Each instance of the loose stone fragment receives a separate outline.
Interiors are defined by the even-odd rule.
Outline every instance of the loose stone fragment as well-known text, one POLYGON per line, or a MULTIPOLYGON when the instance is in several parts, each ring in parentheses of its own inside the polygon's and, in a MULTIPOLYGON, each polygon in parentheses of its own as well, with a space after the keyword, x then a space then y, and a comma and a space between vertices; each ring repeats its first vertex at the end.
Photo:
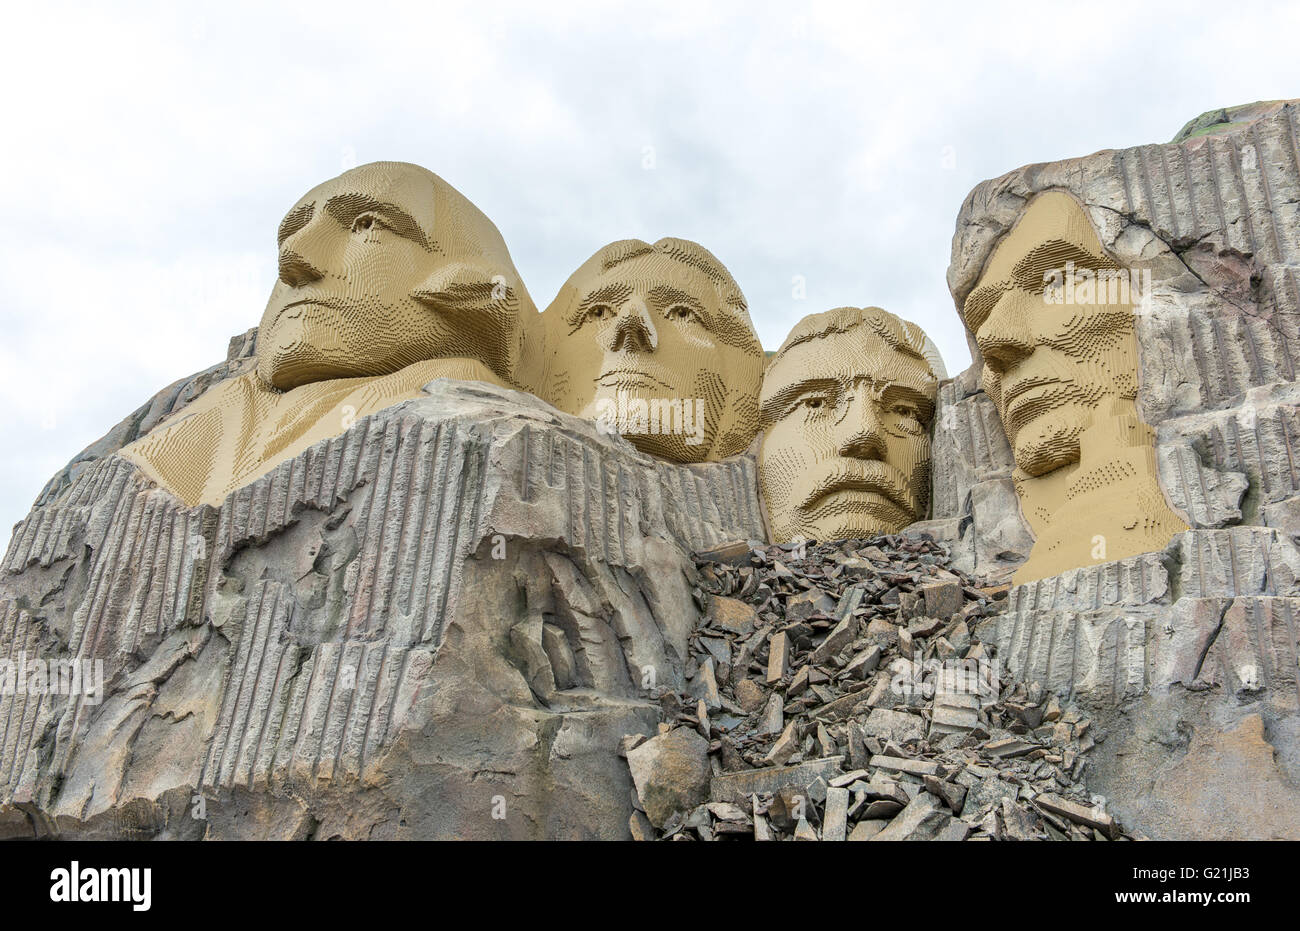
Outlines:
POLYGON ((716 545, 696 552, 694 556, 697 562, 705 562, 735 566, 748 565, 750 558, 750 547, 747 541, 734 541, 716 545))
POLYGON ((797 671, 786 690, 786 698, 794 698, 806 691, 810 683, 810 671, 811 667, 805 665, 797 671))
POLYGON ((810 659, 812 663, 822 665, 827 663, 850 643, 853 639, 856 627, 853 617, 847 617, 838 624, 821 644, 813 652, 810 659))
POLYGON ((839 773, 843 757, 834 757, 827 759, 808 761, 800 764, 782 767, 766 767, 742 773, 730 773, 714 776, 711 783, 709 797, 716 801, 731 801, 737 804, 752 795, 777 793, 784 788, 792 788, 804 793, 818 778, 839 773))
POLYGON ((1038 832, 1035 822, 1036 819, 1009 798, 1003 798, 1001 802, 1001 813, 1004 832, 1007 839, 1012 840, 1037 840, 1038 832))
POLYGON ((995 775, 989 776, 977 785, 968 790, 961 813, 962 818, 970 819, 991 806, 999 804, 1004 797, 1014 799, 1017 794, 1017 787, 995 775))
POLYGON ((629 819, 629 829, 634 841, 650 841, 655 839, 654 827, 643 812, 634 809, 629 819))
POLYGON ((765 693, 757 683, 750 679, 743 679, 735 685, 734 693, 737 703, 745 712, 752 712, 763 706, 765 693))
POLYGON ((987 753, 1000 758, 1009 758, 1024 755, 1037 748, 1038 744, 1012 737, 987 742, 982 749, 987 753))
POLYGON ((938 764, 931 761, 909 759, 887 756, 882 754, 871 757, 871 766, 893 772, 907 773, 918 776, 935 775, 938 771, 938 764))
POLYGON ((826 615, 833 616, 836 609, 836 601, 815 588, 791 596, 786 602, 786 617, 788 621, 803 620, 815 615, 826 615))
POLYGON ((925 724, 920 716, 912 713, 884 708, 874 708, 861 724, 861 728, 864 735, 877 737, 883 740, 892 740, 900 744, 912 740, 920 740, 925 734, 925 724))
POLYGON ((781 765, 790 759, 798 749, 799 741, 796 722, 791 720, 764 759, 768 763, 772 765, 781 765))
POLYGON ((849 790, 845 788, 829 787, 826 792, 825 813, 823 820, 822 839, 828 841, 841 841, 847 838, 847 814, 850 795, 849 790))
POLYGON ((621 738, 618 753, 620 757, 626 759, 628 752, 643 743, 648 739, 648 735, 638 734, 626 735, 621 738))
POLYGON ((718 710, 721 706, 721 702, 718 685, 715 676, 714 659, 710 656, 701 664, 696 684, 696 691, 699 698, 709 710, 718 710))
POLYGON ((947 621, 931 617, 919 617, 911 622, 906 629, 913 638, 925 638, 933 636, 946 626, 947 621))
POLYGON ((665 734, 651 738, 629 752, 627 757, 634 784, 647 816, 654 826, 661 828, 673 812, 689 810, 708 799, 712 773, 707 758, 709 742, 689 728, 677 727, 665 734))
POLYGON ((1076 803, 1046 792, 1036 797, 1034 801, 1036 805, 1048 811, 1068 818, 1076 823, 1090 827, 1113 839, 1116 833, 1116 825, 1114 819, 1103 811, 1076 803))
POLYGON ((892 820, 890 824, 871 839, 875 841, 896 840, 936 840, 952 819, 942 806, 940 801, 928 793, 922 792, 914 799, 892 820))
POLYGON ((857 679, 865 679, 878 668, 882 654, 881 648, 877 644, 872 646, 856 654, 845 667, 843 672, 846 677, 857 679))
POLYGON ((965 734, 979 726, 980 701, 977 695, 945 693, 941 692, 935 695, 929 734, 933 743, 937 737, 949 734, 965 734))
POLYGON ((757 611, 750 605, 734 598, 714 595, 710 599, 708 612, 705 619, 707 624, 740 636, 746 636, 754 630, 758 621, 757 611))
POLYGON ((865 633, 868 641, 884 649, 892 648, 898 641, 898 627, 881 617, 875 617, 868 624, 865 633))
POLYGON ((942 780, 935 776, 925 775, 922 780, 927 791, 939 798, 955 813, 961 812, 967 792, 965 788, 954 783, 942 780))
POLYGON ((757 730, 757 734, 780 734, 785 726, 782 700, 780 695, 774 692, 769 697, 759 725, 757 730))
POLYGON ((887 820, 879 819, 877 820, 865 820, 857 822, 848 836, 848 841, 863 841, 870 840, 889 824, 887 820))
POLYGON ((942 619, 945 623, 955 614, 962 609, 964 602, 964 595, 961 583, 956 581, 940 581, 923 584, 920 588, 920 592, 924 599, 926 616, 942 619))
POLYGON ((790 648, 787 633, 781 630, 769 638, 769 656, 767 670, 767 682, 770 686, 780 682, 788 670, 790 648))

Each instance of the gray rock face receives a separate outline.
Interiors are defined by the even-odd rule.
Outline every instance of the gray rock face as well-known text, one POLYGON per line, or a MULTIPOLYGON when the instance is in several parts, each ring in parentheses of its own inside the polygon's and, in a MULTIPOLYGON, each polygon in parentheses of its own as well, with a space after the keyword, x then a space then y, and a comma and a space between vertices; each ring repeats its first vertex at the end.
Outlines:
MULTIPOLYGON (((1300 405, 1295 379, 1300 347, 1300 102, 1282 101, 1216 111, 1191 122, 1171 144, 1144 146, 1022 168, 976 186, 960 210, 947 279, 960 307, 995 244, 1034 193, 1067 189, 1083 203, 1106 248, 1128 267, 1152 270, 1151 298, 1138 310, 1139 410, 1156 431, 1158 474, 1168 500, 1193 529, 1174 538, 1164 552, 1082 568, 1011 590, 1005 613, 976 632, 1014 675, 1096 707, 1102 736, 1087 783, 1125 823, 1153 837, 1300 837, 1300 697, 1297 693, 1297 588, 1300 475, 1295 446, 1300 405)), ((1029 536, 1011 527, 994 489, 1008 477, 1012 463, 992 405, 977 387, 982 362, 976 351, 974 366, 941 388, 939 420, 957 429, 935 431, 935 516, 945 518, 959 566, 994 579, 1005 577, 1028 551, 1029 536)))
POLYGON ((933 518, 924 528, 951 546, 954 564, 967 573, 983 575, 993 581, 1005 579, 1027 558, 1034 539, 1021 514, 1011 477, 1015 462, 994 404, 978 387, 978 369, 974 366, 955 379, 941 385, 936 408, 932 470, 933 518))
POLYGON ((700 623, 689 551, 728 540, 761 537, 754 463, 743 457, 717 464, 678 467, 647 459, 622 440, 519 392, 440 380, 423 397, 394 406, 313 448, 214 507, 186 508, 114 454, 86 461, 61 490, 54 485, 17 529, 0 569, 0 643, 31 658, 103 662, 102 696, 27 693, 0 696, 0 836, 427 838, 621 837, 628 835, 632 787, 616 749, 623 733, 652 733, 659 716, 652 689, 683 687, 687 635, 700 623))

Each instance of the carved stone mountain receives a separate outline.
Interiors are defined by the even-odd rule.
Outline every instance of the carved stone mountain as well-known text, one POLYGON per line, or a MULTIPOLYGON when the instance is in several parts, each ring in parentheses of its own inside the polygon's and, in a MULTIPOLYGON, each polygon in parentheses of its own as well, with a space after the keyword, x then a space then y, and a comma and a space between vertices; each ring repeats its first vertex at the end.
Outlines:
POLYGON ((215 507, 187 508, 115 455, 87 459, 62 488, 53 487, 16 530, 0 571, 0 642, 34 656, 103 660, 107 690, 100 704, 68 696, 8 695, 0 698, 0 832, 3 836, 457 838, 622 837, 632 809, 626 768, 613 751, 622 733, 653 731, 658 711, 646 686, 681 688, 687 636, 698 622, 689 551, 728 539, 761 538, 754 462, 747 458, 693 466, 663 464, 528 395, 485 385, 438 380, 423 397, 391 407, 289 461, 215 507), (205 819, 192 817, 196 795, 204 796, 205 819))
MULTIPOLYGON (((1107 250, 1129 268, 1151 269, 1150 300, 1136 312, 1140 361, 1139 411, 1156 432, 1158 474, 1166 499, 1193 529, 1175 536, 1165 551, 1086 567, 1012 589, 1007 612, 985 631, 1005 666, 1019 677, 1080 698, 1103 710, 1111 736, 1100 748, 1088 787, 1108 799, 1118 817, 1154 837, 1300 837, 1300 694, 1296 612, 1300 605, 1300 393, 1295 382, 1300 349, 1300 101, 1283 101, 1218 111, 1195 120, 1174 141, 1024 167, 975 187, 959 214, 947 281, 960 308, 992 247, 1032 196, 1046 190, 1067 190, 1084 205, 1107 250)), ((934 520, 926 525, 952 542, 966 570, 1005 579, 1027 554, 1033 538, 1015 510, 1011 454, 994 405, 979 388, 980 356, 973 344, 974 365, 941 388, 934 445, 934 520)))

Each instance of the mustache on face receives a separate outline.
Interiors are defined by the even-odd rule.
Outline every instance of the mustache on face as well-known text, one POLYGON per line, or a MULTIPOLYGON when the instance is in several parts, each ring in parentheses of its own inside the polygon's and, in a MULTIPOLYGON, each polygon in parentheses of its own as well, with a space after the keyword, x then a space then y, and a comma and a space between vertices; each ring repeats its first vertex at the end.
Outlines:
POLYGON ((811 508, 819 499, 833 492, 844 490, 854 490, 880 494, 908 514, 915 513, 916 506, 902 472, 892 465, 880 460, 866 461, 840 459, 833 461, 833 467, 813 484, 812 490, 801 503, 803 509, 811 508))

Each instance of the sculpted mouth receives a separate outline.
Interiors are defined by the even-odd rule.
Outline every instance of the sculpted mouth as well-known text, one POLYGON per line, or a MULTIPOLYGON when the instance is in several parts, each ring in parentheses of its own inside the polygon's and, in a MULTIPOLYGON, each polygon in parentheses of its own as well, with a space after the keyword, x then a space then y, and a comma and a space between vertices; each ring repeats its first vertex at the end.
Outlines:
POLYGON ((883 499, 886 504, 907 514, 911 512, 907 497, 886 475, 877 476, 859 473, 838 473, 818 483, 803 504, 803 510, 814 510, 828 503, 827 498, 845 493, 870 494, 883 499))
POLYGON ((823 489, 810 501, 810 505, 816 505, 831 495, 841 492, 850 491, 873 493, 887 498, 891 498, 891 490, 884 483, 868 480, 846 479, 823 489))

